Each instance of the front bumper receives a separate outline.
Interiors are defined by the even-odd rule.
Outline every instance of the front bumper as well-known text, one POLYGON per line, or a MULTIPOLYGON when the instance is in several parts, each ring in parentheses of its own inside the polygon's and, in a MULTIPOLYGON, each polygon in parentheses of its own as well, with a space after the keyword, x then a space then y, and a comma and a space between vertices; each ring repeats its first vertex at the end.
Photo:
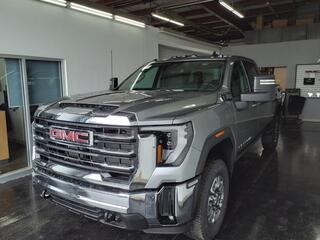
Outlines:
POLYGON ((110 188, 107 190, 94 187, 82 186, 71 181, 65 181, 65 179, 43 173, 34 168, 33 177, 33 182, 36 189, 42 193, 43 197, 50 199, 57 204, 67 208, 71 211, 100 222, 122 228, 132 230, 141 230, 150 233, 155 233, 174 234, 184 232, 188 229, 189 225, 194 215, 192 209, 196 208, 196 196, 198 179, 196 178, 186 182, 177 184, 164 185, 159 189, 154 189, 139 191, 126 191, 110 188), (169 221, 163 221, 163 214, 168 214, 169 210, 169 221), (160 197, 161 193, 168 192, 173 194, 164 197, 160 197))

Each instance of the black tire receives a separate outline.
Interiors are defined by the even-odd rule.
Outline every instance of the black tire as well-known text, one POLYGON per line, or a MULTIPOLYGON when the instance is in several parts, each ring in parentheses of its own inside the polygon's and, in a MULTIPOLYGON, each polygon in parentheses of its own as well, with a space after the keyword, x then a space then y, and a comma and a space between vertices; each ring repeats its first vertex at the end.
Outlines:
POLYGON ((190 237, 197 240, 211 240, 215 238, 221 227, 223 222, 227 207, 229 192, 229 175, 228 170, 226 165, 221 159, 216 159, 212 161, 211 160, 206 164, 204 172, 201 178, 199 191, 199 195, 198 202, 195 219, 193 220, 190 231, 186 234, 190 237), (221 204, 219 209, 221 209, 220 213, 217 217, 214 222, 210 222, 208 216, 210 212, 209 209, 213 209, 208 206, 214 201, 209 202, 209 197, 211 197, 216 196, 211 193, 211 188, 213 187, 214 181, 219 178, 223 179, 223 200, 220 201, 221 204))
POLYGON ((261 140, 263 148, 267 150, 274 150, 277 146, 279 137, 280 129, 280 117, 276 116, 273 120, 267 127, 262 136, 261 140))

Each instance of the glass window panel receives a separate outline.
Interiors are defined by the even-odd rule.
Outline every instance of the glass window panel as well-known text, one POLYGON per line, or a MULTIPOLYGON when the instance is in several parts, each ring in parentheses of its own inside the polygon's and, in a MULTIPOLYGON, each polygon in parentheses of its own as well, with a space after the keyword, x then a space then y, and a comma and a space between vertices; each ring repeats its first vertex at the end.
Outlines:
POLYGON ((249 93, 250 91, 249 84, 246 77, 245 73, 242 67, 240 62, 235 62, 233 67, 231 79, 231 87, 233 98, 236 100, 240 100, 240 95, 244 93, 249 93))
POLYGON ((25 133, 26 126, 25 125, 25 106, 23 105, 22 80, 21 67, 19 59, 0 59, 0 175, 14 171, 28 166, 28 160, 26 148, 26 141, 27 141, 25 133))
POLYGON ((27 60, 26 62, 27 74, 27 78, 29 94, 29 101, 30 105, 36 105, 45 104, 57 100, 62 97, 61 79, 60 62, 56 61, 27 60))
POLYGON ((6 70, 3 74, 2 78, 6 79, 6 91, 8 104, 11 108, 16 107, 21 107, 22 105, 22 95, 21 93, 22 85, 20 67, 19 59, 5 59, 5 70, 6 70))
POLYGON ((249 79, 251 89, 255 88, 254 87, 254 77, 258 75, 259 73, 258 74, 258 69, 254 63, 246 61, 243 61, 243 63, 247 73, 247 75, 249 79))

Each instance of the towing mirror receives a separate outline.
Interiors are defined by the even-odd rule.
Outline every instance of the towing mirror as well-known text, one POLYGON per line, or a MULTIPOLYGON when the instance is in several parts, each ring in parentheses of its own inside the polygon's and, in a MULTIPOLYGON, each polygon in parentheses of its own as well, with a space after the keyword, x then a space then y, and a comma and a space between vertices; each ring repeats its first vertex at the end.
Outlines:
POLYGON ((246 102, 265 102, 272 101, 276 99, 276 82, 274 76, 256 76, 254 79, 253 93, 243 94, 241 94, 241 101, 246 102))
POLYGON ((253 92, 257 93, 261 93, 273 92, 273 94, 276 90, 276 84, 275 77, 273 76, 255 76, 254 81, 254 83, 253 92))
POLYGON ((255 93, 241 94, 241 102, 267 102, 272 101, 276 99, 276 93, 274 92, 267 92, 265 93, 255 93))
POLYGON ((118 78, 116 77, 114 77, 110 79, 110 90, 115 90, 118 86, 118 78))

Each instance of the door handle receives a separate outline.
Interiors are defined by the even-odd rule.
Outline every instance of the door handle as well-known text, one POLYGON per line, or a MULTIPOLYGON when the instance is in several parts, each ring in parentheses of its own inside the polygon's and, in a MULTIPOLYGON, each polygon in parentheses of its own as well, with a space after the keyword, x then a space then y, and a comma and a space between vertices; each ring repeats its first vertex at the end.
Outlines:
POLYGON ((262 104, 260 103, 255 103, 250 106, 254 108, 255 108, 260 105, 262 104))

